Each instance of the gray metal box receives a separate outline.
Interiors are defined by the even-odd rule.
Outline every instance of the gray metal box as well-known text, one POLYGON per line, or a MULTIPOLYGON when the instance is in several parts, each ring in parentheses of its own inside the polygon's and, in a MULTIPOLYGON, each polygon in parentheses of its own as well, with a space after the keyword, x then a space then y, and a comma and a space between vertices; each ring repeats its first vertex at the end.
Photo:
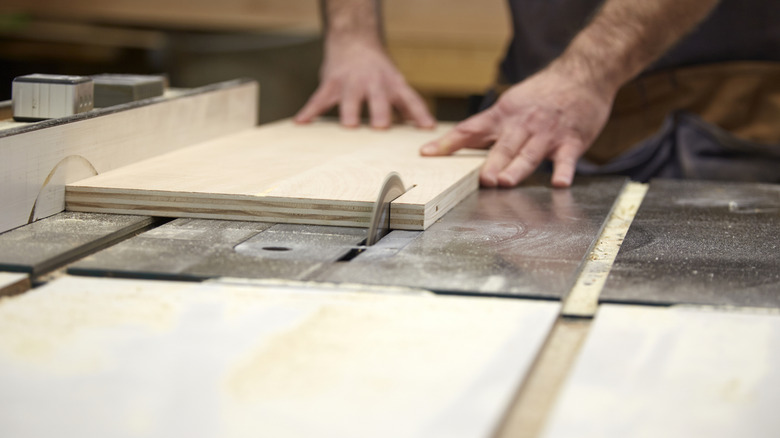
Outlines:
POLYGON ((15 78, 12 86, 13 116, 16 121, 37 121, 74 115, 92 110, 94 105, 94 86, 91 78, 83 76, 53 75, 45 74, 32 74, 15 78))
POLYGON ((92 76, 94 83, 94 106, 97 108, 102 108, 160 96, 164 95, 167 79, 164 75, 142 75, 120 74, 102 74, 92 76))

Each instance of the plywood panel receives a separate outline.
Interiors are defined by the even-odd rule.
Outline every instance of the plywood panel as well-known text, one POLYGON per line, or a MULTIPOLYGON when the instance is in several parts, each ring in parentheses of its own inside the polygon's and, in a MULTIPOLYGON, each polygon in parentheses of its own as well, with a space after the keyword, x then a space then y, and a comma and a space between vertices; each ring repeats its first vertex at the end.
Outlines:
POLYGON ((544 437, 728 437, 742 436, 773 437, 777 435, 777 409, 780 399, 780 312, 755 310, 735 311, 694 308, 669 308, 611 305, 602 305, 597 314, 594 325, 548 425, 544 437))
POLYGON ((321 122, 306 126, 297 126, 287 120, 210 141, 68 185, 66 199, 67 209, 80 211, 146 214, 179 217, 192 217, 349 226, 367 226, 373 206, 384 177, 391 171, 399 172, 408 191, 392 203, 391 226, 398 229, 425 229, 478 187, 478 171, 484 159, 484 153, 472 151, 453 157, 424 158, 419 156, 418 147, 441 134, 451 126, 443 124, 435 131, 418 130, 411 127, 399 127, 386 131, 344 128, 333 122, 321 122))
POLYGON ((560 308, 555 302, 436 296, 422 293, 412 294, 373 293, 358 286, 348 291, 314 286, 259 286, 246 284, 163 282, 64 277, 19 297, 0 301, 0 424, 5 436, 83 436, 358 437, 490 437, 537 354, 560 308))
POLYGON ((0 232, 58 213, 64 209, 64 184, 78 180, 186 146, 253 127, 256 122, 258 85, 253 82, 237 81, 189 91, 177 97, 136 103, 82 114, 67 119, 13 126, 0 132, 0 173, 2 189, 0 193, 0 232))

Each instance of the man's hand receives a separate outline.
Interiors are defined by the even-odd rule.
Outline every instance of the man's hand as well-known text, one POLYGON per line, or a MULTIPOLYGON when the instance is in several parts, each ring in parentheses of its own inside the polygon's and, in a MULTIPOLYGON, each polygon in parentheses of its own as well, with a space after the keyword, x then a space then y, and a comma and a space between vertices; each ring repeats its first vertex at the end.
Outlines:
POLYGON ((306 104, 295 117, 295 122, 306 123, 335 106, 339 105, 341 123, 345 126, 354 127, 360 125, 360 116, 363 103, 367 101, 372 128, 387 129, 392 121, 392 112, 394 107, 407 120, 422 128, 432 128, 436 124, 421 97, 409 86, 381 47, 358 40, 336 45, 331 48, 321 69, 321 84, 306 104))
POLYGON ((481 171, 480 182, 485 187, 512 187, 530 175, 546 157, 554 162, 553 186, 564 187, 571 185, 577 160, 587 149, 606 123, 614 96, 614 92, 606 92, 590 85, 576 82, 571 76, 560 73, 551 67, 510 88, 492 107, 460 123, 450 132, 439 139, 421 147, 422 155, 448 155, 462 148, 487 148, 493 146, 481 171))
POLYGON ((383 129, 391 126, 393 109, 398 110, 404 118, 423 128, 431 128, 436 124, 422 99, 407 83, 387 55, 382 41, 378 0, 327 0, 322 3, 325 25, 325 58, 321 71, 321 83, 307 103, 295 117, 295 122, 306 123, 335 106, 339 106, 341 123, 346 126, 354 127, 359 125, 363 102, 367 103, 372 127, 383 129))
POLYGON ((564 187, 571 185, 577 159, 588 149, 606 123, 617 89, 638 74, 673 45, 681 37, 706 16, 717 4, 719 0, 606 0, 591 22, 577 34, 563 54, 545 69, 508 90, 491 108, 457 125, 455 129, 440 139, 422 147, 421 155, 446 155, 464 147, 477 148, 493 147, 481 172, 481 185, 512 187, 530 175, 545 158, 550 158, 554 163, 553 186, 564 187))

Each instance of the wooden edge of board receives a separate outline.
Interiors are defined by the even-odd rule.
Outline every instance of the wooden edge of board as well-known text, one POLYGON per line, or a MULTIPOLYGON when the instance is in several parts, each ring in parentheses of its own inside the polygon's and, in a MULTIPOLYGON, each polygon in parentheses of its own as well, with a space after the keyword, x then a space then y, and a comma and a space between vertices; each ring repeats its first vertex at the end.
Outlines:
POLYGON ((20 294, 27 291, 31 288, 31 283, 29 274, 8 272, 0 272, 0 297, 6 297, 20 294))
MULTIPOLYGON (((249 79, 236 79, 191 89, 182 90, 173 95, 168 95, 150 98, 104 108, 97 108, 87 112, 65 117, 37 122, 28 123, 13 128, 0 131, 0 139, 11 136, 54 127, 99 117, 111 114, 119 113, 139 108, 180 99, 190 98, 196 96, 243 86, 252 86, 257 89, 259 87, 256 81, 249 79)), ((12 100, 0 102, 0 112, 6 108, 2 105, 7 103, 10 109, 12 100)))
POLYGON ((605 221, 601 231, 588 253, 569 292, 563 301, 562 315, 569 317, 594 318, 599 306, 599 297, 603 289, 624 239, 642 203, 649 186, 645 184, 628 181, 623 187, 605 221))
MULTIPOLYGON (((217 218, 253 221, 364 227, 368 225, 373 207, 371 203, 324 201, 312 200, 308 203, 310 208, 300 209, 300 199, 266 197, 261 199, 238 196, 222 196, 194 193, 185 194, 125 189, 119 190, 78 186, 66 186, 65 208, 70 211, 97 213, 139 214, 169 217, 217 218), (190 199, 190 206, 181 202, 190 199)), ((416 231, 426 229, 450 210, 469 194, 478 188, 478 167, 461 179, 449 190, 436 197, 424 206, 402 204, 391 204, 391 229, 416 231)))
POLYGON ((10 119, 13 115, 12 102, 11 100, 7 100, 5 101, 0 101, 0 120, 10 119))
MULTIPOLYGON (((245 199, 235 196, 226 196, 220 197, 194 193, 184 196, 177 194, 172 196, 161 192, 129 191, 119 194, 106 190, 107 198, 101 198, 101 194, 91 192, 88 187, 66 187, 66 210, 73 211, 95 213, 138 214, 171 217, 216 218, 251 221, 359 227, 368 227, 373 207, 373 203, 316 201, 309 202, 309 208, 302 209, 299 201, 287 198, 245 199), (188 205, 182 203, 183 198, 192 200, 188 205)), ((419 208, 393 220, 390 228, 421 230, 425 221, 423 208, 419 208)))
POLYGON ((440 194, 423 206, 418 206, 401 202, 391 204, 391 229, 414 231, 426 229, 447 213, 470 194, 479 188, 479 168, 478 166, 453 185, 450 189, 440 194))

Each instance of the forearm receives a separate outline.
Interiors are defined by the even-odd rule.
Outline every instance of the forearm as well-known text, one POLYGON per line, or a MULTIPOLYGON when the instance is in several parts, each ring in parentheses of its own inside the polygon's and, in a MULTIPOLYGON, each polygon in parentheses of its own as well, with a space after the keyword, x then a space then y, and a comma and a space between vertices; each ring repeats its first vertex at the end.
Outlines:
POLYGON ((717 4, 719 0, 606 0, 602 7, 587 26, 576 36, 563 54, 551 64, 550 68, 568 75, 602 92, 613 93, 663 54, 707 16, 717 4))
POLYGON ((326 51, 333 46, 342 47, 346 44, 357 43, 365 44, 382 47, 382 25, 380 17, 379 0, 322 0, 321 5, 324 21, 326 39, 325 46, 326 51))

